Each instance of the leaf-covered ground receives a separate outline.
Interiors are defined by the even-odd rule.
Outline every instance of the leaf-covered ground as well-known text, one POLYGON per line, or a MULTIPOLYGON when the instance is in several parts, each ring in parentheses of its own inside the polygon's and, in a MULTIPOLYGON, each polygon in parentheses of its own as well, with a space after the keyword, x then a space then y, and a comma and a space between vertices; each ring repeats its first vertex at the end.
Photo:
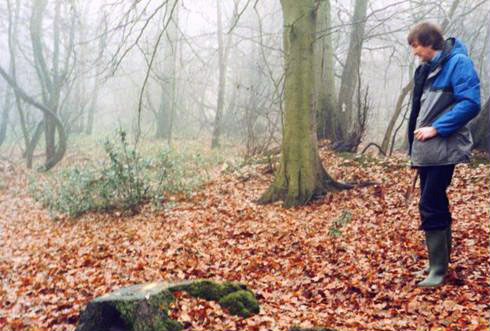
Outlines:
POLYGON ((404 195, 414 176, 403 157, 386 160, 346 159, 322 150, 322 158, 330 174, 342 181, 372 180, 381 184, 328 195, 307 206, 285 210, 278 204, 260 206, 253 203, 267 187, 273 177, 264 173, 265 166, 250 167, 236 171, 226 170, 188 200, 179 201, 174 209, 156 213, 147 208, 138 215, 129 218, 120 214, 87 215, 77 220, 51 220, 48 215, 27 193, 25 171, 1 163, 0 198, 0 330, 74 330, 80 311, 89 300, 120 287, 149 281, 203 278, 240 281, 247 284, 257 295, 261 304, 261 313, 247 320, 226 315, 216 303, 180 296, 171 312, 191 330, 286 330, 293 325, 324 326, 345 330, 487 330, 490 316, 489 291, 489 210, 488 165, 458 165, 449 193, 454 220, 454 251, 446 284, 436 289, 419 289, 415 285, 422 277, 413 273, 425 267, 426 253, 422 234, 418 229, 417 192, 407 207, 404 195))

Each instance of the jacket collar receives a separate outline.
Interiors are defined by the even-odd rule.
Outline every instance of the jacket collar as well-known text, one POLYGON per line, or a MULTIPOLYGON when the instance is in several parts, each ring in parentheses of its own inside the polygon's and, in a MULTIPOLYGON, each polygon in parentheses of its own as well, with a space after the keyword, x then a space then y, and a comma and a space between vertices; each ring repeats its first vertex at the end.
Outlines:
POLYGON ((428 76, 428 79, 435 76, 436 75, 440 72, 443 64, 448 60, 451 55, 451 52, 454 46, 455 41, 454 38, 450 38, 445 41, 445 42, 443 50, 439 53, 435 55, 431 61, 429 63, 431 67, 431 71, 428 76))

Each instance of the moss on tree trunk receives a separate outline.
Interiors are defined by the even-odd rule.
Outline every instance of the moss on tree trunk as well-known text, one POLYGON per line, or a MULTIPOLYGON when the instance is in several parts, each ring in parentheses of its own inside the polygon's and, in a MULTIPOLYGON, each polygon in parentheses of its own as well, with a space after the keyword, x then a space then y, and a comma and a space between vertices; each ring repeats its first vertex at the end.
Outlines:
POLYGON ((316 18, 319 2, 314 0, 297 1, 293 0, 280 0, 283 9, 284 25, 285 75, 285 99, 283 137, 279 170, 276 174, 274 182, 258 201, 262 204, 283 200, 285 208, 304 204, 316 196, 329 191, 337 191, 346 187, 336 182, 327 174, 322 165, 319 158, 316 133, 316 117, 314 103, 315 96, 314 76, 314 47, 316 27, 316 18))

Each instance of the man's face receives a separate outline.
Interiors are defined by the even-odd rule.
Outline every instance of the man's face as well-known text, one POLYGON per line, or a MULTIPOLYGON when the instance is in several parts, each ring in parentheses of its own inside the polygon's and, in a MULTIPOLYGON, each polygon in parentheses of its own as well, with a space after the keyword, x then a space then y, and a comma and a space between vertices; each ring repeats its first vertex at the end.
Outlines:
POLYGON ((411 44, 412 51, 414 55, 418 57, 421 61, 426 62, 430 61, 432 59, 436 52, 437 51, 432 48, 432 46, 423 46, 421 45, 416 41, 411 44))

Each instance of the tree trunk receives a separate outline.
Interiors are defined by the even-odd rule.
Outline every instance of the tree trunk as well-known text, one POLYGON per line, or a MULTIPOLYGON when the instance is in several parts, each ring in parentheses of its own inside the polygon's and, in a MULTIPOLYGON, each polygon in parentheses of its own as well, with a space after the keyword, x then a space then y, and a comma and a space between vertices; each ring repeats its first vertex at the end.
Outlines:
MULTIPOLYGON (((50 39, 52 43, 51 54, 46 47, 46 43, 43 39, 43 32, 50 31, 43 26, 43 21, 46 14, 45 12, 48 4, 48 0, 34 0, 32 3, 32 12, 30 20, 30 34, 33 51, 34 61, 36 71, 42 91, 42 104, 36 105, 34 100, 25 94, 22 98, 43 111, 44 117, 44 131, 46 146, 46 160, 43 169, 48 170, 61 160, 66 150, 66 140, 65 129, 58 115, 61 111, 60 102, 63 87, 69 87, 66 83, 69 71, 72 67, 72 63, 74 48, 74 42, 75 16, 71 17, 70 25, 62 28, 61 24, 62 12, 61 14, 62 6, 65 2, 58 0, 54 2, 54 11, 52 31, 53 35, 50 39), (61 50, 61 33, 68 30, 68 36, 65 49, 61 50), (58 133, 58 146, 56 146, 56 133, 58 133), (47 61, 48 57, 51 61, 51 66, 48 66, 47 61), (60 57, 64 55, 63 61, 60 57)), ((17 86, 16 94, 21 95, 20 90, 17 86)), ((71 10, 69 15, 76 15, 75 11, 71 10)), ((64 18, 67 13, 63 13, 64 18)))
POLYGON ((82 134, 85 130, 85 126, 87 122, 86 118, 88 114, 87 109, 88 100, 86 91, 87 91, 86 85, 87 79, 86 73, 87 71, 87 53, 88 49, 85 44, 85 40, 87 40, 86 18, 88 15, 89 4, 87 1, 85 9, 82 9, 76 23, 74 14, 72 17, 71 29, 73 30, 77 27, 76 31, 79 47, 78 64, 75 75, 75 81, 70 103, 66 109, 64 122, 66 126, 67 132, 72 132, 78 134, 82 134))
POLYGON ((156 131, 155 138, 160 139, 169 139, 170 135, 170 120, 171 116, 170 114, 171 100, 171 96, 170 96, 168 83, 162 81, 160 84, 161 91, 160 100, 160 104, 158 109, 156 113, 156 131))
MULTIPOLYGON (((481 110, 481 112, 477 119, 476 119, 472 128, 472 132, 474 140, 474 148, 480 149, 485 151, 488 153, 490 152, 489 148, 490 142, 489 127, 490 129, 490 119, 489 115, 490 111, 490 97, 487 96, 487 100, 485 104, 481 110)), ((490 46, 490 21, 489 19, 487 30, 487 37, 486 44, 490 46)), ((490 73, 490 61, 487 61, 486 64, 487 68, 487 72, 490 73)), ((490 9, 488 13, 490 16, 490 9)))
POLYGON ((96 114, 98 105, 98 99, 101 79, 104 69, 100 63, 104 53, 107 47, 107 35, 108 27, 107 18, 106 14, 102 13, 101 20, 99 26, 102 30, 102 32, 98 42, 98 54, 97 59, 95 62, 95 73, 94 86, 92 94, 88 111, 88 117, 85 131, 87 135, 91 135, 93 131, 95 114, 96 114))
POLYGON ((90 135, 92 134, 94 125, 95 114, 97 110, 97 108, 99 84, 100 75, 98 73, 95 78, 94 84, 94 88, 90 102, 88 110, 88 116, 86 125, 85 130, 85 134, 90 135))
MULTIPOLYGON (((52 83, 51 88, 48 92, 49 96, 48 108, 56 114, 58 113, 61 91, 61 79, 59 70, 60 54, 60 21, 61 1, 57 0, 55 4, 55 14, 53 22, 53 49, 51 73, 52 77, 52 83)), ((56 151, 56 141, 55 136, 56 126, 54 118, 48 115, 45 115, 45 130, 46 152, 46 158, 50 159, 54 158, 56 151)), ((45 15, 42 11, 39 15, 45 15)))
POLYGON ((326 138, 331 140, 335 140, 335 130, 338 125, 337 106, 335 83, 334 54, 330 29, 331 17, 331 9, 330 0, 325 0, 320 3, 317 22, 317 40, 315 44, 315 74, 316 86, 315 101, 317 117, 317 134, 320 139, 326 138))
POLYGON ((176 68, 177 64, 178 44, 178 14, 178 7, 175 6, 175 0, 167 6, 175 7, 175 11, 172 16, 172 22, 170 22, 165 33, 166 37, 166 41, 163 53, 163 72, 166 74, 162 74, 160 78, 160 87, 161 91, 159 108, 156 113, 156 132, 155 137, 158 139, 166 139, 170 145, 172 138, 172 133, 176 110, 176 76, 177 72, 176 68))
POLYGON ((401 113, 403 106, 403 102, 406 96, 409 94, 413 87, 413 80, 411 80, 410 83, 403 88, 397 100, 395 111, 390 120, 382 142, 381 149, 387 156, 389 148, 394 127, 401 113))
POLYGON ((2 115, 0 119, 0 146, 5 142, 7 134, 7 130, 9 118, 10 108, 12 107, 11 92, 7 89, 5 89, 5 96, 2 115))
MULTIPOLYGON (((52 118, 54 122, 58 133, 58 137, 59 145, 52 158, 47 158, 46 162, 42 170, 46 171, 50 169, 60 161, 63 157, 66 151, 66 147, 67 141, 63 125, 55 113, 49 109, 45 106, 39 103, 27 94, 24 90, 19 87, 14 79, 8 75, 6 71, 0 66, 0 74, 12 88, 15 91, 16 97, 22 99, 26 102, 34 106, 43 112, 45 118, 47 117, 52 118)), ((27 148, 30 148, 30 146, 35 146, 35 144, 27 143, 27 148)), ((36 142, 38 138, 33 137, 32 141, 36 142)))
POLYGON ((478 117, 474 121, 471 126, 471 130, 474 142, 473 148, 484 151, 489 152, 489 138, 490 140, 489 132, 490 122, 489 124, 490 99, 487 100, 482 108, 480 113, 478 117))
POLYGON ((28 169, 32 169, 33 164, 34 152, 40 140, 45 125, 43 119, 36 127, 36 128, 32 137, 28 142, 26 145, 25 157, 26 159, 26 166, 28 169))
MULTIPOLYGON (((219 71, 219 81, 217 102, 217 106, 214 124, 214 128, 212 138, 211 148, 215 148, 219 147, 220 143, 220 139, 222 128, 221 129, 224 109, 224 99, 226 84, 226 78, 228 47, 225 49, 222 17, 221 6, 221 0, 216 0, 217 6, 217 23, 218 29, 217 33, 218 37, 218 49, 219 71)), ((231 34, 229 34, 227 38, 231 38, 231 34)))
POLYGON ((349 140, 350 131, 354 129, 354 123, 355 119, 353 105, 353 98, 358 82, 358 76, 365 28, 368 0, 356 0, 352 22, 352 28, 350 38, 349 48, 341 80, 338 101, 338 106, 339 124, 337 127, 336 141, 341 142, 349 140))
POLYGON ((281 0, 284 23, 284 33, 283 37, 285 57, 285 102, 283 136, 279 169, 272 184, 259 200, 258 203, 268 203, 283 199, 285 208, 305 204, 313 198, 328 191, 335 191, 341 188, 325 171, 319 157, 317 143, 315 113, 313 105, 315 91, 314 80, 310 79, 314 76, 314 45, 316 29, 316 18, 319 5, 319 0, 281 0))
MULTIPOLYGON (((179 52, 179 34, 179 27, 178 29, 179 21, 179 7, 173 4, 172 6, 176 8, 172 19, 173 21, 168 28, 169 40, 173 39, 171 43, 172 47, 171 68, 171 86, 170 84, 171 98, 170 118, 169 127, 169 133, 167 141, 170 146, 172 139, 173 129, 176 115, 177 105, 176 107, 177 97, 177 59, 179 52)), ((174 4, 175 3, 178 0, 174 0, 174 4)))
MULTIPOLYGON (((59 18, 59 4, 56 5, 56 10, 54 22, 54 44, 52 60, 55 67, 48 69, 43 50, 43 42, 41 36, 43 29, 43 22, 44 14, 47 4, 47 0, 34 0, 33 5, 30 29, 34 56, 39 79, 43 88, 43 102, 55 115, 57 112, 57 103, 59 99, 59 93, 54 93, 58 88, 58 81, 57 81, 59 53, 59 28, 57 22, 59 18), (50 75, 53 75, 52 80, 50 75)), ((46 154, 47 159, 53 158, 55 153, 55 125, 52 117, 45 114, 44 121, 45 128, 46 154)))
MULTIPOLYGON (((20 13, 20 0, 17 0, 15 4, 15 9, 12 10, 10 2, 7 2, 8 10, 8 42, 10 59, 9 64, 9 73, 14 80, 16 79, 16 68, 17 46, 18 25, 20 13)), ((4 106, 0 128, 0 147, 4 142, 7 135, 7 130, 9 118, 9 114, 12 107, 12 95, 10 90, 6 89, 5 94, 4 106)), ((26 143, 27 145, 28 138, 26 138, 27 133, 24 124, 22 114, 21 115, 21 123, 26 143)), ((18 102, 17 105, 21 106, 18 102)))

